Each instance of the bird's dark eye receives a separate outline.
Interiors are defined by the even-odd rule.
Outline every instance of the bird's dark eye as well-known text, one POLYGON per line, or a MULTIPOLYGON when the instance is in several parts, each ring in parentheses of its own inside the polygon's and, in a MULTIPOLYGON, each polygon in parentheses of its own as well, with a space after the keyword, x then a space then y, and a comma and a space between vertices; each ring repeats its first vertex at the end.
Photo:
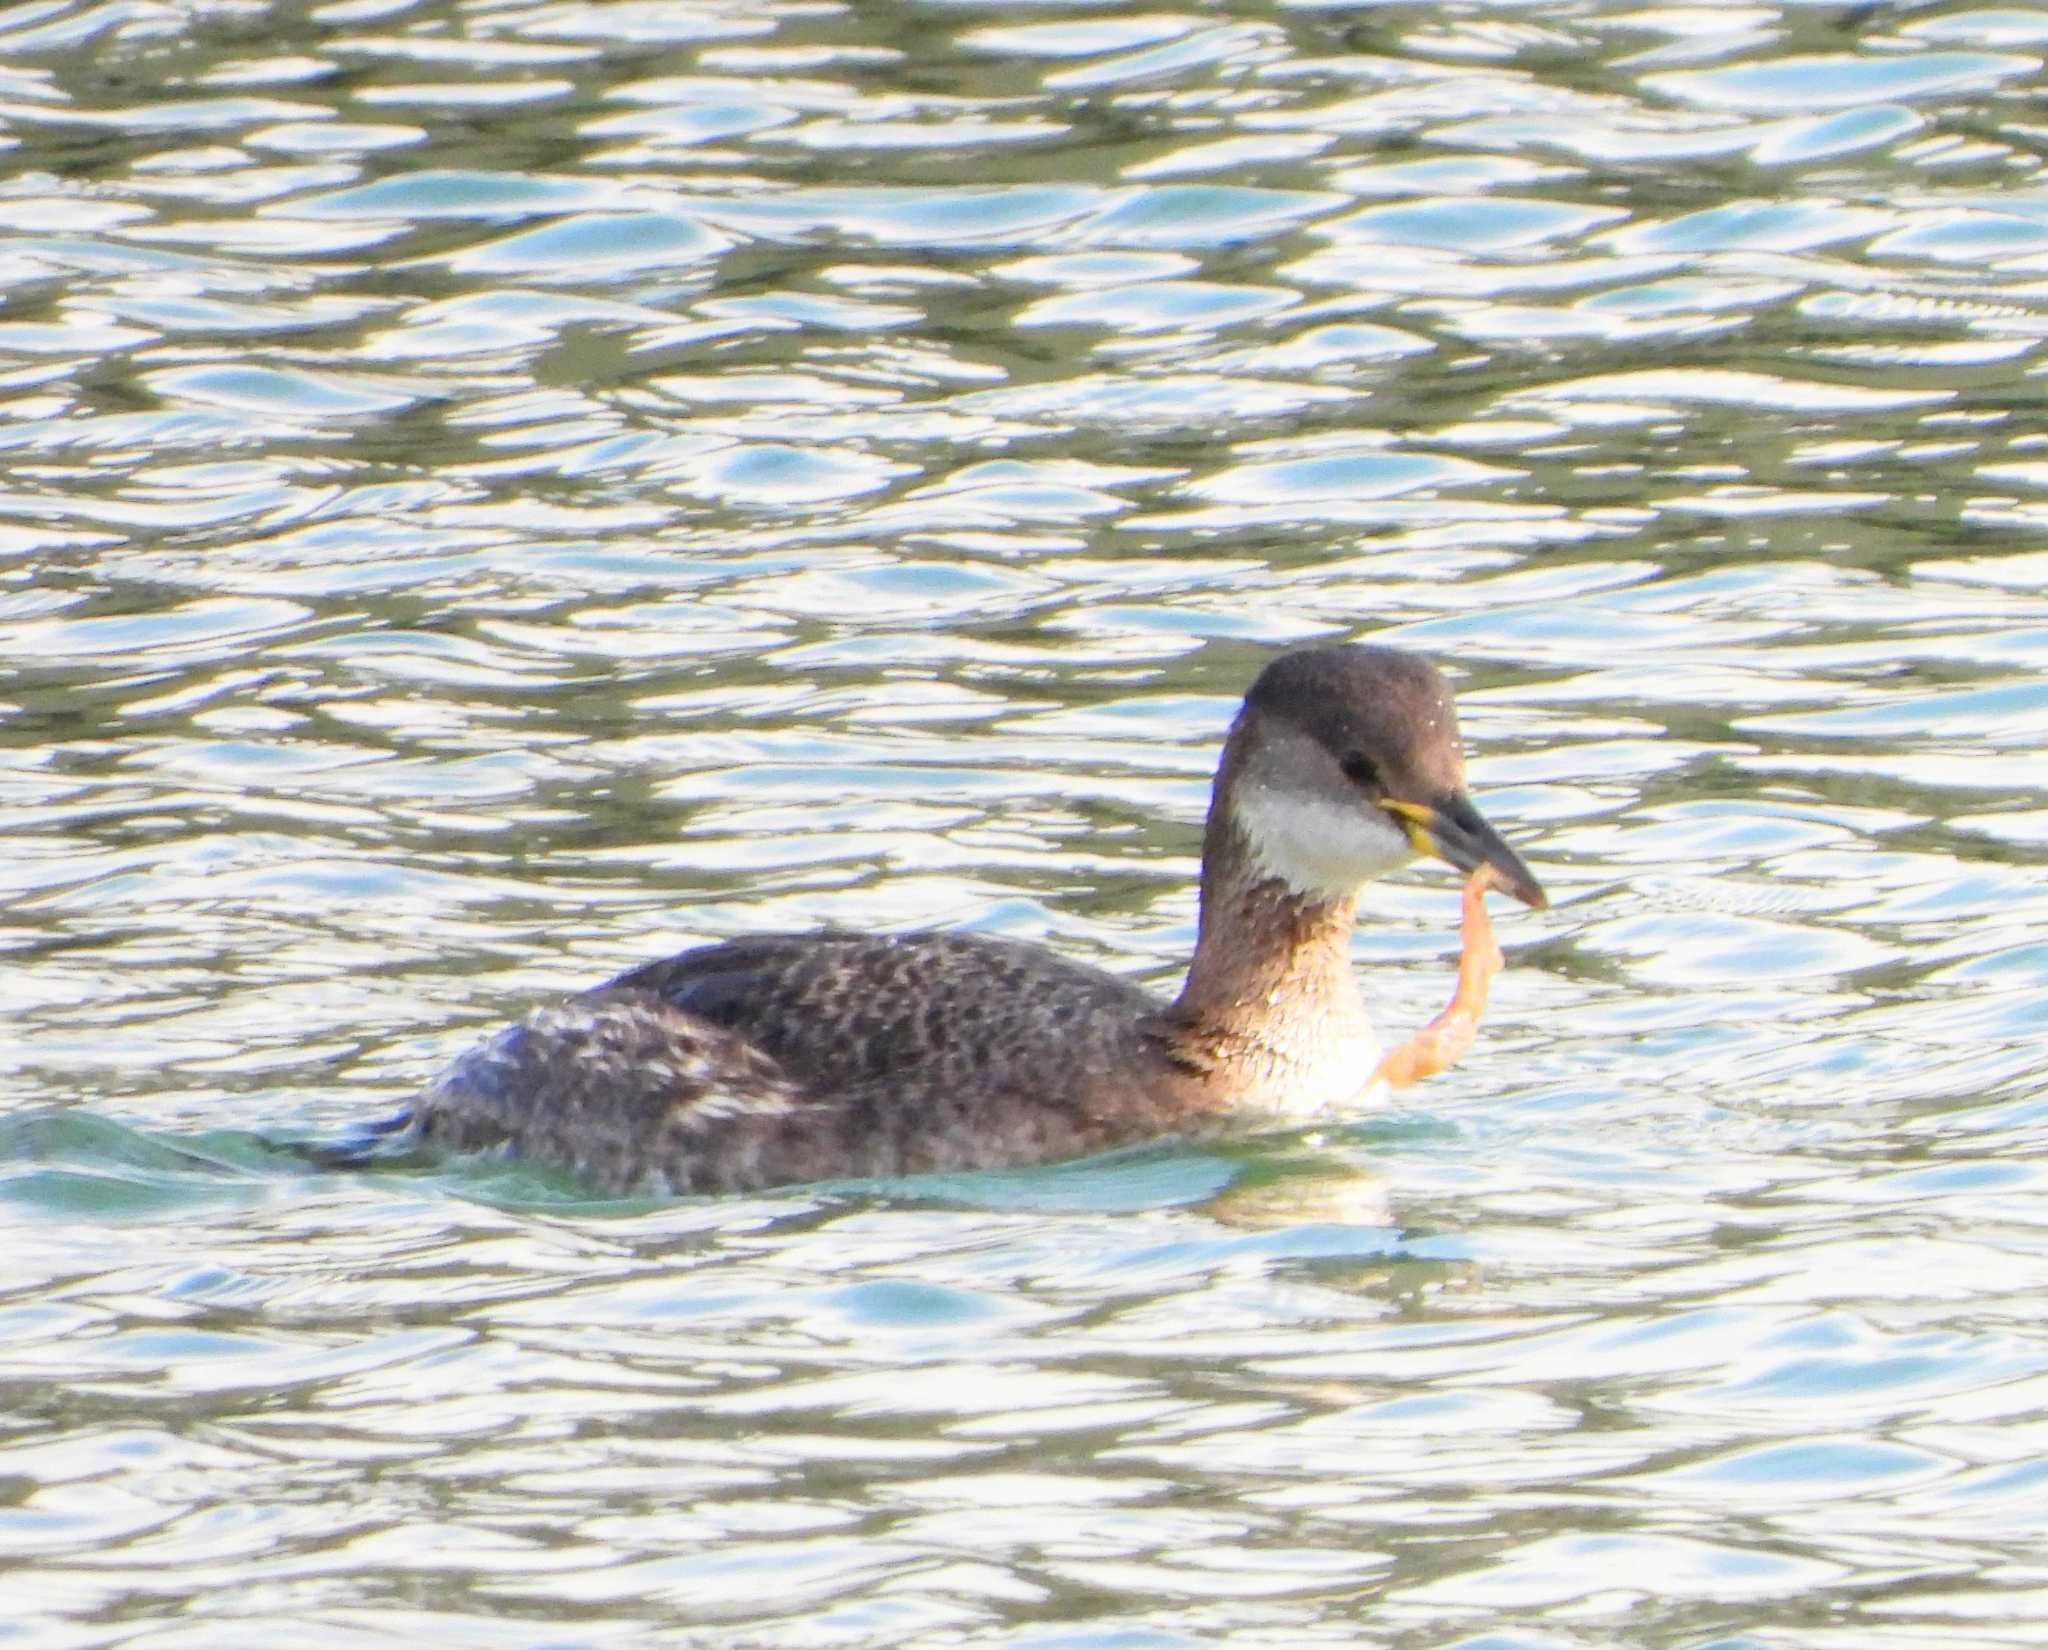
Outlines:
POLYGON ((1362 788, 1377 788, 1379 784, 1379 773, 1376 765, 1371 758, 1361 753, 1352 753, 1344 758, 1340 765, 1342 773, 1348 780, 1362 788))

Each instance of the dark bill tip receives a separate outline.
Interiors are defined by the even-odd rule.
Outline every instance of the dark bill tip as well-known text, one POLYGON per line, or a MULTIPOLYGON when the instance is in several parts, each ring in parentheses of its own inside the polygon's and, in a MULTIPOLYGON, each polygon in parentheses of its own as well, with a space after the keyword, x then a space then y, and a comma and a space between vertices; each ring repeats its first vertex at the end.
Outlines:
POLYGON ((1482 864, 1492 867, 1499 887, 1534 909, 1545 909, 1549 903, 1547 894, 1524 861, 1478 811, 1469 796, 1461 790, 1442 803, 1428 808, 1404 803, 1394 810, 1410 823, 1417 845, 1463 872, 1475 871, 1482 864))

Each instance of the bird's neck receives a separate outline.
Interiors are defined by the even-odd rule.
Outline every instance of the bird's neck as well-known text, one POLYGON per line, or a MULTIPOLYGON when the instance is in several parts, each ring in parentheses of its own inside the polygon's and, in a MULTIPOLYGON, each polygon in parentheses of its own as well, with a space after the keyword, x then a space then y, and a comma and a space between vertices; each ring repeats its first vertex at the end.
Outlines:
POLYGON ((1226 811, 1213 811, 1205 843, 1200 918, 1195 956, 1171 1015, 1177 1054, 1247 1102, 1287 1111, 1315 1109, 1365 1088, 1379 1049, 1350 965, 1350 939, 1357 896, 1332 897, 1299 893, 1257 860, 1226 811))

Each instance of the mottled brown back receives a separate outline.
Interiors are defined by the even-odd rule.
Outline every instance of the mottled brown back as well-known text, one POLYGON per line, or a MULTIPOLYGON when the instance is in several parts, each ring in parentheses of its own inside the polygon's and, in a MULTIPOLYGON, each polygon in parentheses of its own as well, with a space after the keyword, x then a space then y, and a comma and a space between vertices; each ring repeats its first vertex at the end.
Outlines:
POLYGON ((458 1060, 415 1106, 413 1128, 424 1142, 455 1150, 502 1149, 567 1168, 598 1188, 618 1192, 731 1190, 795 1181, 989 1167, 1086 1153, 1175 1127, 1172 1063, 1154 1036, 1163 1005, 1123 980, 1025 944, 967 934, 862 935, 833 932, 752 937, 698 949, 637 968, 556 1008, 536 1011, 458 1060))

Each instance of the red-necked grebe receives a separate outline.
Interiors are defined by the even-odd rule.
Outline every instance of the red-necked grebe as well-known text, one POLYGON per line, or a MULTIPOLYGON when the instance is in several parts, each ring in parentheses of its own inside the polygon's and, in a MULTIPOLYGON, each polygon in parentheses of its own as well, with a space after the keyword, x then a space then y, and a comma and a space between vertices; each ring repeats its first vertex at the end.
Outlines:
POLYGON ((1280 655, 1256 678, 1224 743, 1204 836, 1197 947, 1180 995, 1166 1003, 1122 979, 1027 943, 957 932, 776 934, 715 943, 641 966, 559 1005, 536 1010, 457 1059, 395 1124, 422 1144, 451 1151, 497 1150, 568 1171, 598 1191, 620 1194, 731 1191, 804 1181, 1021 1165, 1094 1152, 1142 1139, 1211 1130, 1242 1114, 1299 1118, 1443 1067, 1467 1042, 1499 958, 1480 901, 1489 882, 1540 908, 1546 896, 1526 865, 1472 806, 1449 687, 1427 662, 1383 646, 1310 647, 1280 655), (1421 853, 1468 871, 1465 968, 1450 1010, 1385 1062, 1352 974, 1348 942, 1362 885, 1421 853))

